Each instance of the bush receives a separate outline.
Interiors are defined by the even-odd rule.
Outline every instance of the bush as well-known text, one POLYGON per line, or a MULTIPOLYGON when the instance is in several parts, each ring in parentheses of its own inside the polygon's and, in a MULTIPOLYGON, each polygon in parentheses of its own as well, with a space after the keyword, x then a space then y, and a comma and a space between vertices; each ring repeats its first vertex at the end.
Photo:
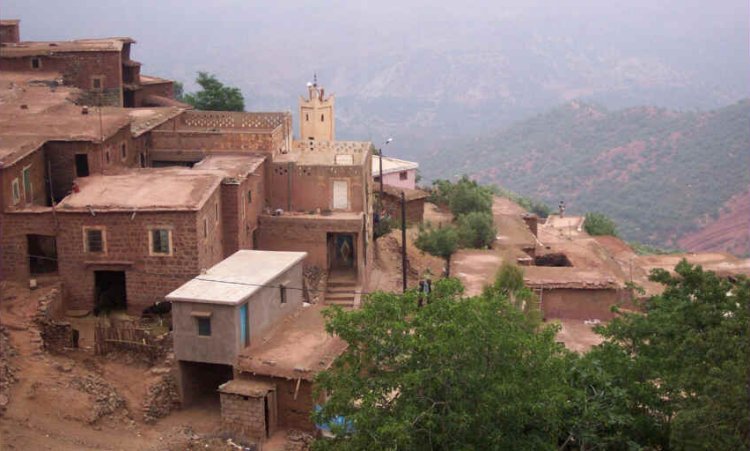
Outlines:
POLYGON ((489 246, 495 239, 497 232, 496 228, 494 227, 492 215, 486 212, 471 212, 458 218, 458 230, 461 247, 480 248, 484 248, 489 246))
POLYGON ((485 212, 491 214, 493 201, 492 196, 492 191, 488 188, 479 185, 474 181, 470 180, 467 176, 463 176, 452 188, 449 193, 448 204, 451 211, 456 217, 473 212, 485 212))
POLYGON ((588 212, 585 216, 584 228, 589 235, 596 236, 606 235, 618 237, 615 222, 607 216, 601 213, 595 212, 588 212))
POLYGON ((452 226, 444 226, 440 228, 435 228, 429 223, 421 227, 415 243, 417 248, 434 256, 440 257, 446 259, 446 275, 449 275, 450 269, 450 260, 453 254, 458 250, 459 244, 459 237, 456 228, 452 226))
POLYGON ((395 220, 389 216, 385 216, 380 218, 378 222, 374 225, 374 229, 373 231, 375 240, 391 232, 396 224, 395 220))

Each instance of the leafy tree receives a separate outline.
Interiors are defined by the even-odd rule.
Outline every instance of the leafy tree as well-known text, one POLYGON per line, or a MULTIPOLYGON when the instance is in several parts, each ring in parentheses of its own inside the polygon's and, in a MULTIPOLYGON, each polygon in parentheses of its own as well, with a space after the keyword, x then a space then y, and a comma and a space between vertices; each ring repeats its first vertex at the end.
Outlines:
POLYGON ((450 264, 452 255, 458 250, 459 244, 459 236, 457 230, 452 225, 435 228, 429 223, 425 226, 421 226, 419 233, 415 242, 416 247, 423 251, 446 260, 446 276, 450 276, 450 264))
POLYGON ((615 222, 604 214, 596 212, 589 212, 585 214, 584 228, 589 235, 596 236, 602 235, 617 236, 617 230, 615 222))
POLYGON ((448 206, 455 217, 472 212, 486 212, 491 214, 492 210, 492 191, 486 187, 481 186, 476 182, 464 175, 452 188, 448 196, 448 206))
POLYGON ((523 269, 517 265, 506 260, 501 266, 495 277, 494 283, 490 286, 485 288, 485 294, 490 294, 496 293, 507 298, 511 304, 526 315, 530 325, 536 327, 542 324, 543 317, 539 303, 538 297, 529 289, 525 286, 523 269))
POLYGON ((486 212, 475 212, 477 211, 458 217, 458 231, 461 245, 465 247, 482 249, 490 246, 495 239, 497 234, 497 230, 493 224, 493 218, 491 214, 486 212))
POLYGON ((598 331, 608 339, 604 344, 592 350, 578 366, 575 374, 579 387, 586 387, 585 397, 573 405, 579 408, 569 416, 576 419, 570 430, 577 430, 577 444, 587 441, 605 444, 607 448, 632 448, 634 444, 653 449, 750 449, 750 402, 747 385, 750 344, 748 333, 750 285, 746 279, 733 283, 683 261, 676 267, 674 276, 663 270, 656 270, 650 278, 665 285, 664 293, 649 299, 644 306, 646 314, 624 313, 598 331))
POLYGON ((196 81, 203 89, 195 93, 189 93, 184 95, 184 101, 188 103, 199 110, 214 111, 244 111, 244 99, 239 88, 227 86, 217 80, 214 75, 203 72, 199 72, 196 81))
POLYGON ((174 99, 180 101, 184 101, 184 84, 178 81, 173 81, 173 95, 174 99))
POLYGON ((408 449, 413 450, 452 449, 555 449, 563 432, 563 414, 569 394, 566 380, 567 352, 555 340, 555 328, 538 329, 529 327, 523 314, 498 293, 461 299, 461 285, 453 278, 438 281, 428 303, 423 308, 417 308, 417 293, 411 292, 401 295, 378 293, 371 295, 361 310, 347 311, 337 308, 326 311, 327 330, 348 342, 347 350, 328 370, 319 374, 316 381, 319 394, 328 394, 327 402, 315 416, 318 423, 337 416, 345 417, 351 427, 332 427, 336 438, 318 441, 313 445, 320 450, 408 449))

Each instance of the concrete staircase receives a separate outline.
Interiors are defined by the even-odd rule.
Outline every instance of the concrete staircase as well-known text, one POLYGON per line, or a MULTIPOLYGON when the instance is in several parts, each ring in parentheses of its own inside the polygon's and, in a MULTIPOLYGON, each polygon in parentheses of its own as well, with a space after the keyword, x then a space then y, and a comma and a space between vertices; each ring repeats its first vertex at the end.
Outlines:
POLYGON ((357 283, 355 273, 344 273, 332 272, 329 276, 327 282, 327 287, 325 297, 325 305, 338 305, 344 307, 354 307, 355 297, 355 292, 357 289, 357 283))

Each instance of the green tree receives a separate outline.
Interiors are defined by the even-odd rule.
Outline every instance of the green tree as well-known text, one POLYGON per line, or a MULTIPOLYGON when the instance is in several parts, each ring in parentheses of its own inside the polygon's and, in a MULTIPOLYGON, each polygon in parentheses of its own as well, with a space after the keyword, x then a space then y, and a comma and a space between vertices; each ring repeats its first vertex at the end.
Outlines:
POLYGON ((602 213, 594 212, 589 212, 585 214, 584 228, 589 235, 596 236, 602 235, 617 236, 617 230, 615 222, 610 218, 602 213))
POLYGON ((450 276, 450 265, 452 255, 458 250, 459 244, 459 235, 455 227, 449 225, 437 228, 434 228, 431 223, 427 223, 425 226, 421 226, 419 233, 415 242, 415 246, 423 251, 446 260, 446 276, 450 276))
POLYGON ((173 81, 173 95, 174 99, 180 101, 184 101, 184 84, 178 81, 173 81))
POLYGON ((352 427, 333 428, 335 439, 316 441, 315 448, 321 450, 348 450, 519 449, 538 450, 555 449, 562 433, 563 415, 569 394, 566 379, 567 352, 555 340, 555 328, 538 329, 528 327, 524 315, 497 293, 461 299, 462 286, 453 278, 438 281, 428 303, 423 308, 417 308, 417 293, 411 292, 401 295, 378 293, 371 295, 361 310, 347 311, 337 308, 326 312, 328 331, 342 338, 348 345, 344 354, 336 360, 330 369, 319 374, 316 381, 319 395, 327 394, 327 401, 315 417, 319 423, 338 416, 345 417, 352 427))
POLYGON ((495 239, 497 234, 497 230, 493 223, 493 218, 491 214, 486 212, 473 211, 459 217, 458 220, 458 231, 461 245, 465 247, 482 249, 490 246, 495 239))
POLYGON ((584 387, 584 397, 571 405, 577 409, 568 416, 576 420, 570 429, 577 432, 577 443, 586 442, 607 444, 610 449, 631 448, 635 445, 655 449, 750 449, 750 400, 748 396, 749 314, 750 285, 746 279, 734 283, 682 261, 675 269, 675 276, 658 269, 650 278, 665 285, 663 294, 650 298, 644 305, 645 313, 623 313, 598 331, 608 340, 593 350, 578 364, 574 377, 579 387, 584 387))
POLYGON ((493 201, 492 192, 489 188, 481 186, 476 182, 464 175, 459 181, 454 184, 448 195, 448 206, 455 217, 472 212, 486 212, 491 214, 493 201))
POLYGON ((227 86, 217 80, 214 75, 203 72, 199 72, 196 81, 202 88, 199 92, 184 94, 184 101, 199 110, 212 111, 244 111, 244 99, 239 88, 227 86))

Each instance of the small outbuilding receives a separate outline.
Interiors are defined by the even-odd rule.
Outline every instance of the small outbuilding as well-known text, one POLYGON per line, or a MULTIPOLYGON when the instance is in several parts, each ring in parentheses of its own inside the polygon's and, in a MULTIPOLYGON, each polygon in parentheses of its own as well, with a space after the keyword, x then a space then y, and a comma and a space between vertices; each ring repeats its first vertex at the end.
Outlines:
POLYGON ((166 300, 172 303, 173 332, 175 357, 179 364, 180 393, 184 404, 189 404, 204 394, 216 399, 218 387, 232 378, 232 369, 241 351, 250 346, 268 330, 302 305, 303 268, 302 263, 306 256, 305 252, 281 252, 240 250, 167 295, 166 300))

